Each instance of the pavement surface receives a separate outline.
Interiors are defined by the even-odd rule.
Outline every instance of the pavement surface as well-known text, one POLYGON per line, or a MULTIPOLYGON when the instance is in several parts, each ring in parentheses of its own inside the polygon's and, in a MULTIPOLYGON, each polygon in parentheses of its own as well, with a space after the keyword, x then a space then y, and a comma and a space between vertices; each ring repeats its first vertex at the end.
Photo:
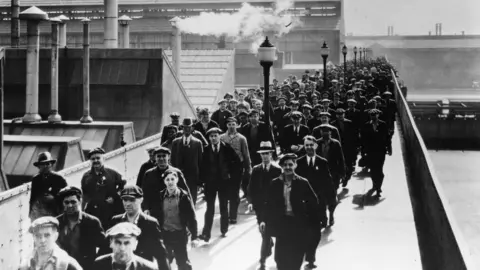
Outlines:
MULTIPOLYGON (((393 156, 388 156, 384 168, 385 178, 382 197, 377 199, 364 195, 372 186, 369 176, 358 173, 351 179, 346 189, 339 188, 339 197, 341 201, 336 211, 336 223, 333 227, 324 229, 321 242, 317 250, 317 269, 327 269, 386 270, 421 269, 420 255, 405 173, 399 138, 395 134, 393 142, 393 156)), ((254 213, 247 213, 244 201, 239 210, 238 224, 231 226, 225 238, 221 237, 219 226, 219 216, 217 207, 212 235, 209 243, 201 242, 200 246, 189 250, 190 259, 195 270, 215 270, 219 269, 240 270, 254 270, 258 268, 258 264, 261 240, 254 213)), ((197 206, 197 216, 200 232, 203 228, 205 207, 205 202, 200 202, 197 206)), ((267 261, 267 269, 276 269, 274 260, 272 255, 267 261)), ((173 269, 177 269, 173 261, 173 269)))
POLYGON ((435 168, 436 173, 448 201, 453 214, 458 225, 469 248, 471 257, 476 265, 476 269, 480 269, 480 181, 478 181, 478 175, 480 175, 480 168, 477 162, 480 158, 480 151, 437 151, 431 150, 429 153, 435 168))
POLYGON ((409 89, 407 96, 407 101, 435 101, 445 99, 460 101, 480 101, 480 89, 429 89, 409 89))

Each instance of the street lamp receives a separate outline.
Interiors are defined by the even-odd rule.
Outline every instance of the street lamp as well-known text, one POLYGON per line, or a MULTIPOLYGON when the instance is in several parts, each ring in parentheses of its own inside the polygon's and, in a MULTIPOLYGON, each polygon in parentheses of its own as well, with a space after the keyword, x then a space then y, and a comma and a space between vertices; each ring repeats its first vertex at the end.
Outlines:
POLYGON ((361 65, 362 62, 362 56, 363 48, 361 47, 359 48, 359 52, 360 56, 359 54, 359 61, 361 65))
POLYGON ((342 49, 342 53, 344 57, 344 80, 345 84, 347 82, 347 78, 346 76, 347 70, 346 57, 348 50, 345 44, 344 45, 342 49))
POLYGON ((354 52, 354 66, 356 70, 357 64, 357 47, 355 46, 353 50, 354 52))
POLYGON ((364 46, 363 50, 364 52, 364 61, 366 61, 366 54, 367 50, 364 46))
POLYGON ((270 69, 273 64, 273 62, 277 60, 276 50, 275 46, 271 44, 267 36, 265 40, 259 47, 257 56, 261 66, 263 67, 264 81, 264 92, 265 90, 264 99, 264 103, 266 123, 270 129, 270 110, 269 83, 270 69))
POLYGON ((323 66, 324 70, 323 74, 324 80, 324 91, 328 90, 327 89, 327 76, 326 78, 327 72, 327 66, 326 68, 327 59, 329 55, 330 50, 325 41, 324 41, 323 45, 321 48, 320 52, 323 59, 323 66))

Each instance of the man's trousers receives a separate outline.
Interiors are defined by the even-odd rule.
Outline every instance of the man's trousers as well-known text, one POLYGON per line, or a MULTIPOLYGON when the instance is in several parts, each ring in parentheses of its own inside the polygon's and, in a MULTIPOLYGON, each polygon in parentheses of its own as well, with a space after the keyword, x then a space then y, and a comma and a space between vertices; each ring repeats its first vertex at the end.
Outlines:
POLYGON ((187 249, 188 239, 187 232, 184 230, 180 231, 166 231, 162 232, 163 239, 166 249, 169 262, 171 265, 174 257, 179 270, 191 270, 192 266, 189 260, 188 255, 187 249))
POLYGON ((218 193, 219 200, 219 204, 221 219, 220 217, 221 232, 222 234, 228 232, 228 191, 228 184, 224 183, 221 183, 221 179, 220 181, 213 181, 205 185, 205 189, 204 191, 207 204, 207 209, 205 213, 205 223, 203 231, 203 235, 210 237, 212 228, 215 211, 215 202, 218 193))

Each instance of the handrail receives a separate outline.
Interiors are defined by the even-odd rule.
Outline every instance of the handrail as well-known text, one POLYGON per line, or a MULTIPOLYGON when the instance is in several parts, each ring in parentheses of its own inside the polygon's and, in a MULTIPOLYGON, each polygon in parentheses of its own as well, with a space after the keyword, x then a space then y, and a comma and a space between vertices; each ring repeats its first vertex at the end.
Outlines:
MULTIPOLYGON (((445 265, 443 269, 453 269, 457 270, 464 269, 475 269, 474 264, 469 252, 469 248, 464 239, 463 235, 458 226, 441 185, 436 174, 433 164, 431 160, 424 142, 416 125, 412 114, 409 109, 408 104, 400 89, 395 72, 391 69, 391 73, 394 80, 396 91, 395 96, 399 107, 404 107, 406 112, 407 119, 400 117, 401 124, 402 128, 407 120, 413 130, 415 138, 410 138, 410 140, 417 140, 420 148, 420 151, 424 153, 424 158, 426 163, 433 187, 437 194, 449 225, 461 257, 462 268, 448 268, 449 266, 445 265)), ((420 179, 412 179, 412 181, 425 181, 425 179, 420 179)), ((446 254, 437 254, 438 257, 446 254)), ((451 263, 455 263, 454 258, 451 263)), ((405 130, 403 130, 404 134, 405 136, 405 130)), ((433 202, 428 201, 429 204, 433 202)), ((408 157, 408 153, 405 154, 408 157)), ((455 267, 459 267, 457 264, 455 267)), ((408 158, 408 160, 412 160, 408 158)))

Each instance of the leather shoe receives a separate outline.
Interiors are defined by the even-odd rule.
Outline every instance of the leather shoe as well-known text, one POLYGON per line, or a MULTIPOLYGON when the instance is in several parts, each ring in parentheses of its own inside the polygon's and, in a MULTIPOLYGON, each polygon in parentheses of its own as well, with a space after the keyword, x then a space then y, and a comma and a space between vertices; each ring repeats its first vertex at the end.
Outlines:
POLYGON ((231 224, 237 224, 237 220, 235 219, 230 219, 229 222, 231 224))
POLYGON ((208 243, 210 239, 211 238, 203 234, 202 233, 199 237, 198 235, 198 238, 208 243))

